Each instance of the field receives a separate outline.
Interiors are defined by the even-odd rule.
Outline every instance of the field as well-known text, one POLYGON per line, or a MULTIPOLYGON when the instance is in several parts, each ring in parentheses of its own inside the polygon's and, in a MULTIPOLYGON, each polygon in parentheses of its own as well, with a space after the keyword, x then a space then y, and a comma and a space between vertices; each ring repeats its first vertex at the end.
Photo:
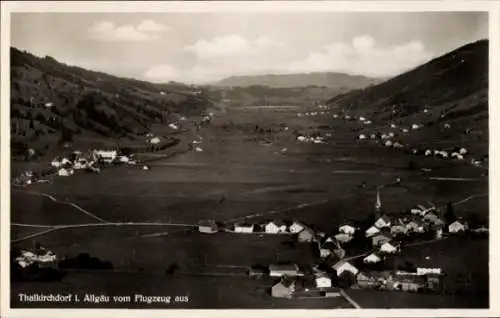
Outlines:
MULTIPOLYGON (((339 300, 276 301, 258 291, 272 286, 271 282, 253 281, 246 277, 210 276, 213 271, 220 273, 226 265, 241 269, 257 263, 268 264, 283 261, 311 264, 315 258, 309 245, 288 246, 289 236, 266 236, 222 233, 207 235, 188 232, 201 220, 207 219, 228 222, 250 216, 247 220, 258 222, 271 218, 298 219, 320 230, 332 233, 345 219, 363 219, 373 211, 377 186, 401 180, 401 185, 384 187, 380 192, 384 211, 390 214, 403 212, 417 204, 442 206, 478 194, 484 195, 456 206, 456 214, 463 215, 473 212, 487 217, 488 178, 482 176, 483 170, 461 163, 446 162, 408 154, 372 143, 359 143, 351 131, 359 124, 322 117, 297 118, 295 108, 272 109, 259 108, 231 110, 217 117, 210 126, 201 130, 203 152, 183 152, 169 158, 150 162, 151 170, 145 171, 133 166, 105 169, 99 174, 78 174, 69 178, 56 177, 51 184, 35 184, 25 189, 13 189, 11 220, 16 223, 49 225, 99 223, 93 215, 108 222, 158 222, 178 225, 99 226, 62 229, 22 241, 25 235, 45 230, 12 226, 11 237, 19 240, 13 247, 29 247, 35 242, 48 247, 59 255, 74 256, 82 252, 113 262, 116 272, 106 274, 78 272, 70 273, 59 283, 13 283, 13 293, 29 290, 101 291, 112 295, 123 290, 142 293, 179 295, 190 292, 192 301, 184 306, 202 308, 323 308, 350 307, 339 300), (295 141, 294 132, 308 133, 313 131, 332 134, 327 144, 306 144, 295 141), (449 177, 459 175, 473 179, 466 181, 447 181, 429 180, 428 176, 449 177), (432 172, 424 173, 418 169, 407 169, 410 159, 420 167, 432 167, 432 172), (172 264, 179 265, 179 273, 165 278, 164 272, 172 264), (91 215, 59 201, 75 203, 91 215), (50 194, 57 202, 35 193, 50 194), (140 268, 140 273, 129 272, 140 268)), ((186 142, 198 137, 191 131, 175 136, 186 142)), ((427 303, 417 301, 413 305, 424 308, 427 303)), ((484 257, 488 248, 478 250, 484 257)), ((444 255, 455 253, 444 248, 444 255)), ((26 306, 15 301, 14 306, 26 306)))

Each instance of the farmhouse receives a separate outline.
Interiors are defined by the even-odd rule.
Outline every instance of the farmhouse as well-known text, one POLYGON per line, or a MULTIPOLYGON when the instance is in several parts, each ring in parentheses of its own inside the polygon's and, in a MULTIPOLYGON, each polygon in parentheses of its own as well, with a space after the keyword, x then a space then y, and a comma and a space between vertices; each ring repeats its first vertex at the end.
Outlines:
POLYGON ((374 226, 380 229, 391 226, 391 220, 385 215, 383 215, 377 219, 374 224, 374 226))
POLYGON ((272 277, 278 277, 287 276, 291 277, 302 276, 302 272, 301 274, 298 267, 296 264, 287 264, 285 265, 270 265, 269 268, 269 275, 272 277))
POLYGON ((338 233, 340 234, 335 235, 335 240, 340 243, 346 243, 352 240, 353 238, 352 236, 344 233, 338 233))
POLYGON ((318 288, 322 289, 323 288, 330 288, 332 287, 332 283, 331 278, 325 275, 320 275, 316 277, 315 278, 315 287, 318 288))
POLYGON ((434 213, 432 212, 428 212, 424 217, 424 221, 425 221, 432 224, 437 225, 441 225, 445 223, 434 213))
POLYGON ((407 232, 422 233, 425 231, 424 224, 420 219, 416 218, 415 218, 406 224, 407 232))
POLYGON ((371 237, 380 232, 381 231, 377 228, 378 227, 372 226, 365 231, 365 235, 367 238, 371 237))
POLYGON ((289 231, 292 233, 298 233, 302 231, 306 226, 300 222, 298 221, 294 221, 290 227, 289 226, 289 231))
POLYGON ((315 233, 310 228, 306 227, 298 234, 298 241, 301 242, 311 242, 313 241, 315 237, 315 233))
POLYGON ((347 261, 345 260, 341 260, 336 263, 336 264, 332 266, 333 270, 336 272, 337 276, 341 276, 344 272, 348 272, 354 275, 356 275, 359 271, 357 268, 347 261))
POLYGON ((407 229, 405 225, 403 224, 394 224, 396 225, 392 225, 390 231, 391 235, 400 235, 405 234, 407 233, 407 229))
POLYGON ((74 174, 74 173, 73 169, 70 169, 62 168, 58 170, 58 175, 61 176, 70 176, 74 174))
POLYGON ((372 238, 372 245, 378 247, 378 246, 382 246, 385 243, 391 241, 391 237, 383 234, 378 234, 373 237, 372 238))
POLYGON ((351 225, 346 224, 339 227, 339 233, 345 233, 343 234, 353 235, 355 232, 355 227, 351 225))
POLYGON ((286 277, 282 279, 276 284, 271 288, 271 293, 272 297, 279 298, 290 298, 292 297, 294 293, 296 288, 295 283, 296 285, 295 279, 286 277))
POLYGON ((118 154, 116 150, 94 150, 92 153, 95 161, 101 161, 105 163, 112 163, 116 158, 118 154))
POLYGON ((242 223, 244 224, 235 224, 234 227, 234 232, 239 233, 252 233, 254 230, 254 225, 252 224, 242 223))
POLYGON ((378 263, 378 262, 382 261, 382 257, 377 253, 371 253, 371 254, 367 256, 363 259, 363 263, 368 264, 378 263))
POLYGON ((213 220, 209 220, 207 221, 201 221, 199 224, 198 229, 200 233, 207 233, 211 234, 212 233, 216 233, 218 230, 218 228, 216 224, 213 220))
POLYGON ((278 233, 282 233, 287 231, 287 227, 285 223, 279 220, 275 220, 277 221, 272 221, 266 224, 264 228, 266 233, 276 234, 278 233))
POLYGON ((462 232, 466 230, 466 226, 465 222, 459 221, 461 220, 456 220, 448 226, 448 231, 451 233, 455 233, 462 232))
POLYGON ((399 242, 393 241, 383 243, 380 247, 380 252, 383 253, 392 254, 396 253, 400 249, 400 245, 399 242))

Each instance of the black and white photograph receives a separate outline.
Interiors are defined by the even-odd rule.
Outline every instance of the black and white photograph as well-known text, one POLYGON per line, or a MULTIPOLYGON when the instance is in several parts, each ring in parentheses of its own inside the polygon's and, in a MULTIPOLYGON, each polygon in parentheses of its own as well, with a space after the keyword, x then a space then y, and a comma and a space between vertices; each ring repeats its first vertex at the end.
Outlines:
POLYGON ((292 3, 245 3, 258 10, 244 10, 243 4, 217 3, 173 3, 165 10, 143 2, 143 10, 128 10, 125 3, 103 9, 97 3, 91 10, 75 9, 41 0, 33 11, 2 1, 2 29, 6 27, 7 40, 2 39, 2 265, 2 284, 7 284, 2 303, 12 310, 21 309, 323 309, 490 309, 496 306, 491 295, 493 265, 490 240, 490 133, 495 127, 490 122, 491 48, 499 39, 491 39, 492 11, 499 3, 483 2, 469 9, 409 10, 395 0, 391 10, 362 10, 365 2, 358 3, 359 10, 338 10, 334 4, 301 11, 292 3))

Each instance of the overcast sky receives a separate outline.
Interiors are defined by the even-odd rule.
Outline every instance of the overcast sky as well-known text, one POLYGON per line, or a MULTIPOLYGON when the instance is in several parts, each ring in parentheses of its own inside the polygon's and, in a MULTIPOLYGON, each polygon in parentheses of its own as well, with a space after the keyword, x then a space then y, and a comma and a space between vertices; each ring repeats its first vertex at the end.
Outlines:
POLYGON ((174 80, 189 83, 202 83, 211 82, 233 75, 332 71, 379 77, 393 76, 462 45, 488 36, 488 18, 486 13, 341 13, 330 12, 319 13, 306 12, 302 13, 82 13, 12 13, 11 36, 12 46, 23 49, 40 56, 49 55, 64 63, 113 74, 157 82, 174 80))

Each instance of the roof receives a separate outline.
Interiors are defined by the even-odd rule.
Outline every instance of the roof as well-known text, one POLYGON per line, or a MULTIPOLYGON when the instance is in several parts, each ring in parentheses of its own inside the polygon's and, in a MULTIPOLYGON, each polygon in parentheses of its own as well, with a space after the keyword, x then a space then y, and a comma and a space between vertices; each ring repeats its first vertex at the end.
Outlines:
POLYGON ((281 226, 286 226, 286 223, 284 221, 280 220, 274 220, 267 223, 268 224, 274 223, 276 226, 280 227, 281 226))
POLYGON ((298 271, 298 266, 295 264, 271 264, 273 265, 269 265, 269 270, 272 271, 298 271))
POLYGON ((215 221, 211 220, 202 220, 199 222, 199 226, 216 226, 216 225, 215 221))
POLYGON ((292 277, 283 276, 278 284, 280 284, 287 288, 294 284, 296 281, 296 279, 292 277))
POLYGON ((388 216, 384 214, 385 215, 381 215, 378 219, 377 217, 377 221, 381 219, 385 222, 387 223, 391 222, 391 220, 388 216))
POLYGON ((255 226, 253 224, 245 223, 237 223, 233 226, 238 227, 251 227, 255 226))
POLYGON ((331 267, 333 267, 333 269, 337 270, 342 266, 345 264, 348 264, 354 267, 356 267, 351 264, 352 263, 348 263, 350 262, 346 260, 341 260, 339 261, 331 267))

